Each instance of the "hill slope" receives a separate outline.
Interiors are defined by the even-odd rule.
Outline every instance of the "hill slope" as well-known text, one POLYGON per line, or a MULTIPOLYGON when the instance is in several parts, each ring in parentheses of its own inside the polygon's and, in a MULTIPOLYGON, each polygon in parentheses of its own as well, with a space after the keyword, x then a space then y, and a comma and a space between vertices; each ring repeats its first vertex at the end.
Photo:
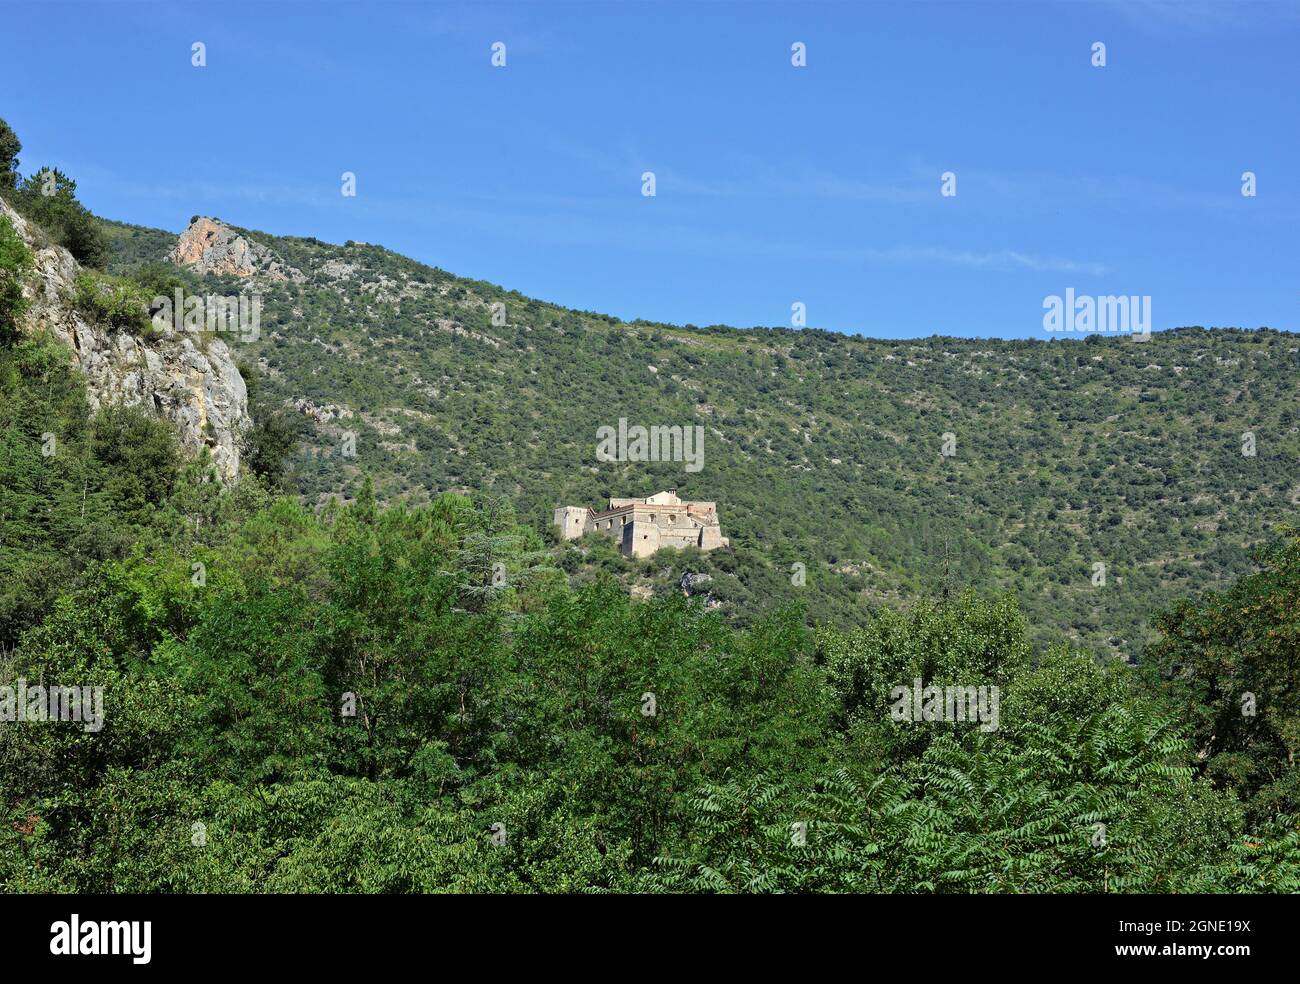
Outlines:
MULTIPOLYGON (((372 244, 343 245, 231 229, 253 258, 251 271, 198 263, 194 282, 226 294, 251 288, 264 296, 260 338, 234 346, 242 363, 259 368, 263 398, 294 409, 304 438, 290 480, 309 499, 351 492, 370 474, 380 497, 424 500, 445 489, 508 496, 523 523, 546 530, 553 507, 676 488, 683 497, 716 500, 732 552, 663 554, 650 561, 624 561, 608 543, 586 543, 560 551, 571 574, 603 566, 660 591, 674 589, 682 571, 711 573, 710 591, 742 623, 756 607, 799 598, 820 618, 856 623, 881 601, 904 601, 966 585, 1015 592, 1041 639, 1066 635, 1099 651, 1131 656, 1147 637, 1146 613, 1247 571, 1250 549, 1293 515, 1300 486, 1300 436, 1296 417, 1300 340, 1274 331, 1181 329, 1138 342, 1129 337, 1090 337, 1085 341, 873 340, 810 330, 675 327, 569 310, 420 264, 372 244), (620 420, 646 425, 704 426, 704 466, 596 461, 597 428, 620 420), (941 455, 944 433, 955 434, 956 456, 941 455), (344 432, 356 433, 355 458, 343 454, 344 432), (1243 433, 1254 434, 1256 456, 1243 455, 1243 433), (806 566, 806 586, 791 583, 795 564, 806 566)), ((162 261, 177 243, 171 233, 108 223, 116 273, 162 261)))

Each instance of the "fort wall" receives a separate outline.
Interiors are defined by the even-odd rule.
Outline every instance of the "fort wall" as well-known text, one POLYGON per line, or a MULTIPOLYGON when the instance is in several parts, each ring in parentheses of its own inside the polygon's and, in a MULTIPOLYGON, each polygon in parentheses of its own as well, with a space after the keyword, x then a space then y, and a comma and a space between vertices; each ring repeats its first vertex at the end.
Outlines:
POLYGON ((682 501, 672 489, 643 498, 610 498, 608 509, 598 512, 587 507, 563 506, 555 508, 554 519, 563 539, 575 539, 589 532, 597 532, 616 539, 625 555, 645 558, 664 546, 683 548, 691 546, 707 551, 729 546, 728 538, 722 536, 715 501, 682 501))

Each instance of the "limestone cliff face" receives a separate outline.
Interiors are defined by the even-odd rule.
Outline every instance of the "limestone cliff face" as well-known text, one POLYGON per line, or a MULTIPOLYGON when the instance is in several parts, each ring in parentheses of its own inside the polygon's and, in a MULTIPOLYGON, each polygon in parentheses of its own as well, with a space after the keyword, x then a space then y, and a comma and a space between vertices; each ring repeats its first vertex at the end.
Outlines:
POLYGON ((217 337, 191 335, 169 325, 156 328, 156 334, 145 340, 94 322, 73 306, 74 285, 81 267, 67 250, 38 238, 25 220, 0 199, 0 210, 8 217, 33 253, 36 269, 35 284, 26 291, 32 303, 25 320, 26 331, 48 330, 71 349, 73 358, 86 377, 89 402, 94 410, 105 404, 141 405, 176 424, 182 444, 191 450, 207 447, 219 476, 228 483, 239 478, 239 435, 251 425, 245 383, 224 341, 217 337))
POLYGON ((247 239, 219 221, 206 217, 197 217, 181 235, 166 258, 172 264, 189 268, 200 274, 231 275, 243 278, 262 276, 275 281, 303 282, 305 278, 300 271, 279 261, 266 247, 247 239))

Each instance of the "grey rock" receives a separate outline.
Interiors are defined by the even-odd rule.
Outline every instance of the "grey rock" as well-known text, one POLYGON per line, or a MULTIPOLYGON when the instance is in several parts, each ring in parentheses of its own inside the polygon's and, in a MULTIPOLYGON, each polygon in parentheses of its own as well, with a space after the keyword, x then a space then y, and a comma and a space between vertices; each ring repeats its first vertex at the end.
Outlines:
POLYGON ((82 269, 66 249, 43 241, 19 214, 0 198, 0 212, 7 216, 33 253, 36 269, 35 283, 25 290, 31 305, 25 317, 24 332, 49 331, 72 351, 73 360, 86 377, 88 399, 93 410, 111 404, 142 406, 175 423, 182 445, 192 451, 208 448, 218 476, 227 483, 238 481, 240 460, 239 437, 253 423, 248 412, 246 385, 224 341, 214 336, 196 336, 165 325, 145 339, 90 321, 73 304, 76 278, 82 269))

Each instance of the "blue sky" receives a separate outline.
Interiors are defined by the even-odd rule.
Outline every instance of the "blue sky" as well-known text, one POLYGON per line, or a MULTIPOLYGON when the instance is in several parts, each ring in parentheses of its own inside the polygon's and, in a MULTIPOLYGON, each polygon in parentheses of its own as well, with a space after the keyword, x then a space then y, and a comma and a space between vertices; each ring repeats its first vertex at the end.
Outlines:
POLYGON ((1156 329, 1192 324, 1300 329, 1300 3, 1084 2, 403 4, 394 2, 56 3, 6 3, 0 29, 0 113, 24 140, 23 171, 52 163, 78 179, 80 196, 99 215, 178 231, 197 212, 273 233, 371 241, 451 271, 573 307, 680 324, 789 325, 792 302, 804 302, 809 326, 889 338, 938 334, 1042 338, 1043 297, 1060 293, 1149 295, 1156 329), (357 174, 357 197, 340 195, 341 172, 357 174), (1241 196, 1242 171, 1257 174, 1257 197, 1241 196), (956 174, 957 197, 940 196, 940 174, 956 174), (191 66, 192 42, 207 45, 207 67, 191 66), (807 67, 791 66, 792 43, 807 45, 807 67), (1105 42, 1107 66, 1092 67, 1092 42, 1105 42), (506 67, 490 65, 494 41, 506 43, 506 67), (645 170, 657 174, 656 197, 640 194, 645 170))

